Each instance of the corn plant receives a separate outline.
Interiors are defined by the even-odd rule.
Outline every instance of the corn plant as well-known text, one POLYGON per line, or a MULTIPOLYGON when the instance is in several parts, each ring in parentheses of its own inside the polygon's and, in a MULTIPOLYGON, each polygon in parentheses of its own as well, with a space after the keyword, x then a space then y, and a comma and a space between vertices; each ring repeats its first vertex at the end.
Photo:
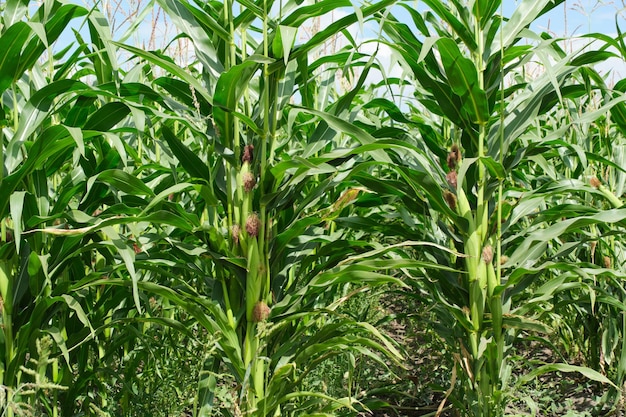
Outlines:
MULTIPOLYGON (((340 119, 366 77, 327 111, 304 108, 285 111, 297 82, 307 103, 328 101, 311 88, 314 69, 329 62, 346 63, 349 52, 308 65, 308 52, 343 28, 358 21, 357 13, 348 16, 297 48, 293 47, 297 27, 312 14, 323 14, 341 5, 330 3, 279 16, 279 27, 268 17, 272 4, 246 4, 237 18, 232 4, 197 8, 181 1, 160 4, 196 44, 203 82, 158 53, 123 47, 172 75, 158 78, 142 63, 122 71, 106 20, 98 11, 47 1, 31 19, 25 3, 9 2, 3 14, 5 31, 0 40, 9 54, 2 66, 4 123, 2 195, 11 197, 1 201, 4 357, 3 382, 11 399, 26 375, 20 367, 42 333, 51 335, 58 349, 51 364, 51 380, 69 389, 49 399, 39 397, 51 413, 130 412, 135 371, 155 362, 130 353, 152 344, 144 339, 153 325, 166 326, 196 339, 207 330, 216 337, 204 341, 206 360, 196 405, 198 415, 211 414, 217 372, 227 366, 241 388, 232 412, 274 414, 276 410, 299 415, 305 410, 333 410, 358 404, 355 398, 333 399, 322 393, 299 392, 295 389, 315 365, 347 349, 382 361, 379 352, 397 360, 398 354, 388 339, 370 325, 334 313, 339 303, 362 289, 350 290, 350 282, 376 285, 400 281, 376 270, 390 270, 368 259, 378 256, 381 249, 335 230, 331 220, 353 202, 359 194, 347 179, 350 167, 363 151, 351 149, 355 139, 372 142, 373 138, 340 119), (77 44, 55 55, 51 45, 74 17, 89 29, 89 42, 76 30, 77 44), (340 151, 317 144, 336 135, 328 124, 347 130, 340 151), (121 378, 106 377, 111 371, 125 375, 122 399, 112 397, 109 387, 121 378), (262 42, 246 32, 261 17, 262 42), (304 155, 296 164, 276 160, 283 153, 304 155), (49 65, 43 70, 34 64, 45 51, 49 65), (153 317, 158 309, 151 305, 164 305, 165 316, 153 317), (46 31, 45 40, 35 29, 40 22, 46 31), (302 137, 302 143, 288 140, 287 133, 302 137), (296 120, 309 128, 293 128, 296 120), (274 325, 268 325, 271 304, 274 325), (367 252, 350 259, 355 250, 367 252), (181 321, 183 316, 194 318, 192 323, 181 321), (328 120, 314 125, 316 116, 328 120)), ((363 10, 365 17, 381 9, 386 2, 363 10)))
MULTIPOLYGON (((72 19, 88 14, 86 9, 75 5, 63 5, 57 2, 46 2, 28 19, 28 2, 9 2, 4 4, 1 41, 5 54, 1 70, 2 118, 0 188, 2 196, 0 203, 2 254, 0 262, 0 290, 2 298, 2 362, 0 382, 6 389, 6 398, 12 398, 16 401, 31 401, 34 395, 23 398, 14 395, 14 389, 29 382, 30 375, 22 373, 28 355, 36 356, 35 342, 46 335, 51 336, 64 353, 64 360, 68 360, 66 325, 75 325, 74 320, 88 324, 83 310, 71 294, 54 290, 59 279, 63 282, 63 277, 48 273, 48 265, 63 262, 62 258, 51 259, 47 253, 54 241, 38 236, 23 233, 29 222, 38 217, 52 223, 61 207, 55 207, 47 198, 51 185, 61 180, 61 176, 56 174, 73 148, 98 135, 98 127, 92 122, 91 133, 85 133, 69 124, 56 123, 59 114, 66 113, 75 91, 81 88, 80 84, 66 78, 73 68, 68 65, 57 70, 58 82, 52 82, 54 61, 51 46, 72 19), (66 317, 52 323, 55 312, 73 311, 73 318, 66 317), (39 66, 39 60, 47 54, 46 67, 39 66), (56 95, 64 96, 58 102, 53 101, 56 95)), ((52 362, 52 383, 63 383, 63 363, 57 359, 52 362)), ((14 409, 3 404, 3 411, 11 416, 14 409)), ((36 374, 42 378, 48 363, 45 367, 36 374)), ((105 119, 101 126, 111 122, 105 119)))
MULTIPOLYGON (((157 51, 143 51, 129 45, 118 44, 141 60, 170 72, 169 76, 152 79, 151 73, 142 72, 142 81, 165 93, 157 140, 145 152, 161 152, 160 166, 175 171, 172 197, 194 213, 189 225, 168 238, 177 259, 158 250, 150 251, 150 269, 155 276, 174 278, 174 282, 136 283, 138 289, 152 292, 193 315, 208 332, 218 335, 216 349, 207 354, 196 403, 197 415, 209 415, 219 408, 222 413, 264 415, 284 414, 299 415, 308 412, 330 413, 339 408, 363 408, 355 396, 335 399, 323 393, 297 391, 312 368, 337 354, 367 355, 384 366, 380 353, 395 361, 399 355, 391 342, 371 325, 335 312, 340 303, 367 286, 401 282, 388 273, 405 263, 376 261, 386 250, 336 228, 332 220, 349 207, 361 194, 350 178, 352 165, 370 151, 365 147, 377 140, 342 117, 353 117, 352 101, 365 81, 371 61, 361 62, 365 69, 354 88, 342 95, 327 95, 314 84, 318 73, 335 78, 323 68, 362 57, 349 50, 309 63, 309 54, 338 32, 383 9, 389 2, 381 2, 341 18, 303 44, 294 47, 297 30, 307 19, 327 13, 348 3, 326 2, 300 7, 290 1, 280 6, 277 17, 269 13, 276 5, 272 2, 212 4, 162 0, 161 7, 195 47, 197 60, 188 69, 179 67, 157 51), (225 368, 237 383, 236 402, 228 406, 215 406, 216 389, 225 368), (301 96, 303 106, 288 106, 297 88, 301 96), (177 271, 175 275, 165 269, 165 257, 177 271)), ((85 286, 124 285, 123 281, 110 279, 85 282, 85 286)), ((145 210, 169 203, 152 201, 145 210)), ((148 268, 136 260, 135 268, 148 268)))
MULTIPOLYGON (((134 346, 151 323, 187 330, 172 319, 145 316, 137 284, 138 278, 133 262, 141 244, 137 239, 143 228, 124 225, 145 222, 153 213, 142 213, 138 207, 149 205, 142 198, 157 197, 133 165, 138 159, 134 145, 141 136, 151 110, 143 106, 143 100, 160 101, 154 91, 132 82, 123 83, 106 21, 98 11, 52 1, 43 2, 30 16, 29 2, 4 2, 0 40, 5 55, 0 68, 2 108, 0 199, 1 234, 0 289, 2 300, 2 344, 0 380, 8 402, 1 405, 6 416, 23 409, 36 414, 69 415, 81 411, 91 413, 108 406, 107 386, 101 376, 116 368, 117 359, 134 346), (74 32, 77 42, 58 51, 53 43, 71 27, 86 27, 90 40, 85 42, 80 31, 74 32), (83 287, 81 280, 107 277, 113 280, 121 276, 127 278, 128 287, 83 287), (45 358, 36 347, 46 340, 45 358), (134 317, 135 332, 126 324, 134 317), (32 371, 31 361, 37 361, 36 373, 32 371)), ((170 185, 157 175, 146 181, 157 190, 170 185)), ((161 223, 189 224, 173 211, 161 223)), ((147 233, 154 230, 150 224, 142 224, 147 233)))
MULTIPOLYGON (((398 211, 415 215, 404 219, 418 230, 400 232, 404 238, 427 240, 452 248, 462 255, 429 251, 407 255, 451 267, 427 271, 428 280, 415 279, 416 296, 436 301, 436 328, 452 349, 461 383, 451 386, 441 407, 449 400, 466 415, 501 416, 507 403, 507 389, 512 371, 508 356, 516 335, 525 332, 549 333, 549 321, 541 312, 547 302, 572 284, 564 277, 585 276, 571 261, 559 261, 568 244, 553 246, 556 240, 592 224, 623 221, 622 212, 598 211, 593 214, 555 210, 554 214, 568 220, 561 222, 542 216, 529 223, 522 219, 569 197, 574 189, 596 195, 592 186, 558 186, 564 179, 559 174, 542 187, 542 172, 551 172, 544 157, 566 151, 569 159, 580 157, 577 175, 591 175, 586 165, 589 154, 558 138, 566 132, 576 131, 583 121, 601 117, 622 99, 604 95, 598 110, 581 115, 570 111, 567 103, 586 95, 591 101, 594 89, 605 95, 605 83, 585 66, 606 58, 606 53, 565 54, 551 37, 535 35, 527 28, 539 16, 563 2, 522 1, 510 17, 503 17, 501 1, 445 2, 427 0, 423 14, 402 3, 398 3, 411 17, 410 25, 381 14, 381 22, 390 46, 396 50, 406 73, 412 75, 417 103, 403 121, 421 140, 395 144, 396 164, 388 165, 385 171, 395 179, 392 183, 370 176, 362 176, 359 181, 399 205, 398 211), (532 80, 524 75, 525 66, 536 58, 543 65, 543 73, 532 80), (554 107, 562 109, 564 118, 549 126, 554 107), (530 287, 540 276, 544 286, 530 287), (526 45, 519 40, 530 37, 526 45)), ((606 377, 589 369, 562 364, 541 366, 528 377, 555 370, 579 371, 590 377, 610 384, 606 377)), ((616 206, 621 205, 609 191, 603 193, 616 206)), ((580 285, 582 292, 591 290, 586 284, 580 285)))
MULTIPOLYGON (((426 0, 423 14, 404 3, 387 0, 356 6, 347 1, 325 0, 306 6, 297 1, 248 0, 216 2, 157 0, 158 5, 180 34, 160 51, 125 44, 139 30, 140 18, 115 42, 105 16, 97 10, 50 0, 36 7, 18 0, 1 4, 0 61, 0 288, 2 317, 0 384, 5 393, 2 414, 63 415, 148 413, 164 395, 177 396, 180 406, 160 411, 215 415, 329 415, 364 412, 381 402, 349 389, 343 399, 302 388, 315 368, 342 354, 353 369, 362 357, 383 368, 402 359, 393 341, 369 323, 341 312, 342 303, 374 286, 393 284, 415 297, 434 302, 435 326, 455 358, 454 376, 439 411, 449 402, 466 415, 502 415, 507 403, 512 372, 511 351, 518 337, 530 333, 540 340, 554 328, 586 353, 588 369, 563 363, 544 365, 517 379, 521 382, 549 371, 578 372, 607 384, 606 369, 614 384, 607 395, 618 401, 625 374, 624 320, 614 320, 623 310, 623 251, 617 235, 626 224, 621 196, 624 188, 624 82, 610 89, 590 65, 625 51, 623 37, 592 36, 607 46, 590 53, 566 53, 551 36, 534 34, 527 28, 535 19, 564 1, 522 1, 510 17, 504 17, 500 0, 478 0, 470 2, 426 0), (369 75, 381 68, 374 57, 360 53, 350 28, 377 24, 399 59, 407 79, 387 78, 389 99, 368 84, 369 75), (302 26, 340 10, 343 15, 302 42, 302 26), (172 58, 181 42, 192 44, 196 55, 188 61, 172 58), (394 102, 396 86, 414 93, 415 100, 394 102), (72 29, 76 42, 59 48, 54 42, 72 29), (343 33, 349 46, 329 51, 327 45, 343 33), (543 73, 533 79, 525 72, 529 65, 541 65, 543 73), (197 388, 175 389, 197 378, 197 388), (409 23, 393 18, 398 6, 409 23), (351 80, 339 89, 338 74, 351 80), (134 403, 154 400, 143 408, 134 403)), ((146 16, 154 5, 150 1, 143 10, 135 15, 146 16)))

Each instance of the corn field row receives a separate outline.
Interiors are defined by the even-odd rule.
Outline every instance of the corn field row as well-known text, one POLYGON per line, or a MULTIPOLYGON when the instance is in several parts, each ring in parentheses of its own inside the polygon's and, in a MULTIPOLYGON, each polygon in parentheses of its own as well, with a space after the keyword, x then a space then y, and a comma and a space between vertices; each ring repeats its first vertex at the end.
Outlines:
POLYGON ((57 0, 5 0, 0 7, 0 416, 444 416, 565 415, 541 405, 528 389, 554 379, 589 388, 586 415, 623 415, 626 371, 626 255, 623 234, 626 228, 626 80, 596 70, 604 62, 626 59, 626 43, 619 23, 611 22, 615 36, 596 32, 565 40, 531 26, 543 15, 567 4, 564 0, 519 0, 513 9, 502 0, 377 0, 367 4, 343 0, 222 0, 144 0, 100 2, 93 6, 57 0), (392 330, 405 325, 419 329, 419 361, 403 333, 392 330))

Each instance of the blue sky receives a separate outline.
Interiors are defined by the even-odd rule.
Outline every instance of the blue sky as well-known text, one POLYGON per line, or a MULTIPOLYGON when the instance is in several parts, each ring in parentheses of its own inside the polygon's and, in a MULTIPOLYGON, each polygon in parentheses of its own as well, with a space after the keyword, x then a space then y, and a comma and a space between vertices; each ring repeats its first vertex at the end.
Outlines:
MULTIPOLYGON (((532 27, 536 30, 540 30, 545 31, 549 29, 549 32, 557 36, 575 36, 595 32, 609 34, 616 33, 616 16, 622 30, 626 29, 626 4, 618 0, 609 1, 587 0, 579 0, 575 1, 569 0, 538 20, 532 27)), ((517 2, 505 0, 504 0, 505 3, 513 4, 517 2)))
MULTIPOLYGON (((615 19, 617 14, 621 26, 626 30, 626 0, 567 0, 549 13, 537 20, 531 27, 537 31, 549 31, 553 36, 578 35, 591 32, 610 33, 615 33, 615 19)), ((521 0, 502 0, 504 16, 510 17, 521 0)), ((410 1, 419 11, 425 8, 423 2, 419 0, 410 1)))
MULTIPOLYGON (((616 35, 616 18, 622 30, 626 31, 626 0, 566 0, 564 4, 560 5, 548 14, 540 18, 532 25, 532 29, 537 32, 547 31, 554 37, 572 36, 576 37, 591 32, 598 32, 610 35, 616 35)), ((152 16, 148 14, 144 23, 139 28, 138 33, 126 42, 136 43, 140 46, 144 46, 152 31, 149 23, 152 16)), ((521 0, 503 0, 503 10, 506 17, 511 15, 521 0)), ((606 65, 606 69, 615 68, 622 76, 626 76, 626 65, 623 60, 613 60, 610 64, 606 65)), ((170 23, 168 33, 162 33, 163 37, 155 48, 163 47, 165 39, 170 40, 178 33, 170 23)), ((72 32, 68 30, 60 40, 56 48, 60 49, 74 40, 72 32)), ((403 8, 394 6, 393 13, 397 13, 397 18, 410 20, 403 8)), ((371 32, 366 28, 365 33, 354 34, 362 40, 376 36, 375 32, 371 32)), ((420 10, 424 9, 424 3, 420 0, 414 0, 408 3, 420 10)), ((345 13, 340 10, 333 14, 335 20, 353 11, 347 8, 345 13)), ((121 0, 122 8, 138 1, 121 0)), ((328 24, 332 18, 329 14, 323 18, 323 23, 328 24)), ((88 40, 88 35, 84 27, 81 32, 88 40)), ((93 4, 93 0, 73 0, 79 2, 86 1, 93 4)), ((110 3, 115 4, 115 0, 109 0, 110 3)), ((314 0, 305 0, 307 4, 314 0)), ((119 20, 124 20, 121 14, 119 20)), ((579 46, 573 46, 574 50, 579 46)), ((118 31, 117 36, 122 34, 118 31)))
MULTIPOLYGON (((617 15, 621 27, 626 31, 626 0, 566 0, 564 4, 560 5, 551 12, 538 20, 531 27, 536 31, 548 31, 555 36, 563 36, 580 35, 592 32, 598 32, 608 34, 616 33, 615 24, 617 15)), ((510 16, 521 0, 503 0, 504 15, 510 16)), ((419 11, 424 8, 423 2, 419 0, 414 0, 408 4, 414 4, 419 11)), ((136 3, 137 1, 122 0, 122 4, 136 3)), ((394 8, 394 12, 400 12, 401 8, 394 8)), ((95 0, 86 0, 89 4, 95 0)), ((151 19, 148 14, 147 19, 151 19)), ((371 2, 376 0, 368 0, 371 2)))

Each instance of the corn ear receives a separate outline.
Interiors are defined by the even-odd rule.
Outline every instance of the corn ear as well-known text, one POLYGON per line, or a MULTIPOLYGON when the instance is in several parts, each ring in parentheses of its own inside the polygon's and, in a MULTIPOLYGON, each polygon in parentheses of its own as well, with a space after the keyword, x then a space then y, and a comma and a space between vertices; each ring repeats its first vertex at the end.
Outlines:
POLYGON ((616 196, 616 195, 603 185, 599 185, 598 189, 607 199, 612 204, 614 208, 619 208, 623 206, 623 203, 621 199, 616 196))
POLYGON ((246 282, 246 318, 250 323, 253 319, 253 312, 255 304, 260 300, 262 281, 259 272, 262 265, 258 248, 257 238, 248 237, 247 275, 246 282))
POLYGON ((10 286, 10 279, 9 266, 6 261, 0 261, 0 294, 2 298, 5 310, 8 314, 12 314, 12 298, 9 292, 10 286))
POLYGON ((470 205, 466 195, 462 187, 460 185, 457 189, 457 208, 458 214, 465 218, 469 223, 471 232, 475 229, 475 224, 470 205))
POLYGON ((474 282, 478 277, 478 263, 480 258, 481 250, 480 238, 477 232, 475 223, 469 202, 463 188, 459 186, 457 189, 457 213, 467 220, 469 224, 468 235, 469 235, 465 243, 466 264, 470 283, 474 282))
POLYGON ((465 243, 466 265, 470 283, 474 281, 478 278, 478 272, 479 262, 481 258, 480 239, 477 231, 473 229, 470 232, 470 234, 465 243))
POLYGON ((240 210, 242 222, 247 219, 251 211, 252 202, 251 201, 251 193, 243 192, 244 188, 243 177, 249 173, 250 173, 250 164, 247 162, 243 162, 241 169, 237 176, 237 194, 240 198, 241 204, 240 210))
POLYGON ((477 280, 481 289, 484 293, 485 296, 487 294, 488 280, 487 266, 484 260, 480 259, 477 266, 477 272, 476 270, 477 280))
POLYGON ((492 263, 486 265, 487 280, 487 284, 488 292, 489 297, 493 296, 495 289, 499 284, 497 281, 497 277, 495 271, 495 269, 492 263))

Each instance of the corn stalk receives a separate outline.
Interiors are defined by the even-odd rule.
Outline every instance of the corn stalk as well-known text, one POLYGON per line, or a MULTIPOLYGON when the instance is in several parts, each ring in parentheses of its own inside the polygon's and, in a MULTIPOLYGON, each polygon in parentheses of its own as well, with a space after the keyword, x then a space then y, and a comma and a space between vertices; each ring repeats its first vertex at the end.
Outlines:
MULTIPOLYGON (((412 20, 410 25, 396 21, 392 16, 381 21, 390 43, 402 57, 404 68, 414 75, 416 92, 420 100, 409 120, 421 139, 406 145, 406 154, 399 153, 404 166, 388 168, 397 175, 406 206, 412 206, 422 230, 429 231, 428 239, 457 249, 463 257, 432 253, 411 255, 436 260, 457 270, 428 272, 429 279, 420 282, 421 271, 410 272, 416 291, 429 293, 437 304, 438 330, 451 349, 461 381, 452 395, 449 391, 441 407, 449 400, 467 416, 502 416, 507 402, 511 371, 510 348, 521 331, 549 332, 549 323, 541 323, 538 311, 528 307, 517 308, 514 297, 527 287, 519 255, 536 256, 529 249, 546 242, 547 236, 521 236, 511 230, 513 219, 519 219, 528 195, 515 193, 511 174, 528 168, 536 145, 520 138, 533 129, 536 118, 546 116, 554 106, 577 90, 574 78, 567 79, 577 68, 602 59, 601 54, 579 56, 562 54, 552 41, 526 47, 518 42, 530 23, 561 2, 522 1, 511 15, 504 18, 501 1, 448 2, 425 0, 427 9, 423 14, 405 6, 412 20), (535 54, 545 62, 545 74, 516 86, 513 75, 535 54), (450 227, 441 229, 430 217, 447 221, 450 227), (557 65, 549 64, 547 59, 557 59, 557 65), (427 217, 418 216, 427 211, 427 217)), ((547 297, 558 294, 561 288, 555 281, 547 297)), ((585 375, 607 382, 606 377, 594 372, 585 375)), ((598 80, 593 88, 604 89, 604 84, 598 80)), ((577 125, 574 117, 564 129, 577 125)), ((370 178, 363 184, 378 184, 370 178)), ((605 110, 618 103, 613 100, 605 110)))

